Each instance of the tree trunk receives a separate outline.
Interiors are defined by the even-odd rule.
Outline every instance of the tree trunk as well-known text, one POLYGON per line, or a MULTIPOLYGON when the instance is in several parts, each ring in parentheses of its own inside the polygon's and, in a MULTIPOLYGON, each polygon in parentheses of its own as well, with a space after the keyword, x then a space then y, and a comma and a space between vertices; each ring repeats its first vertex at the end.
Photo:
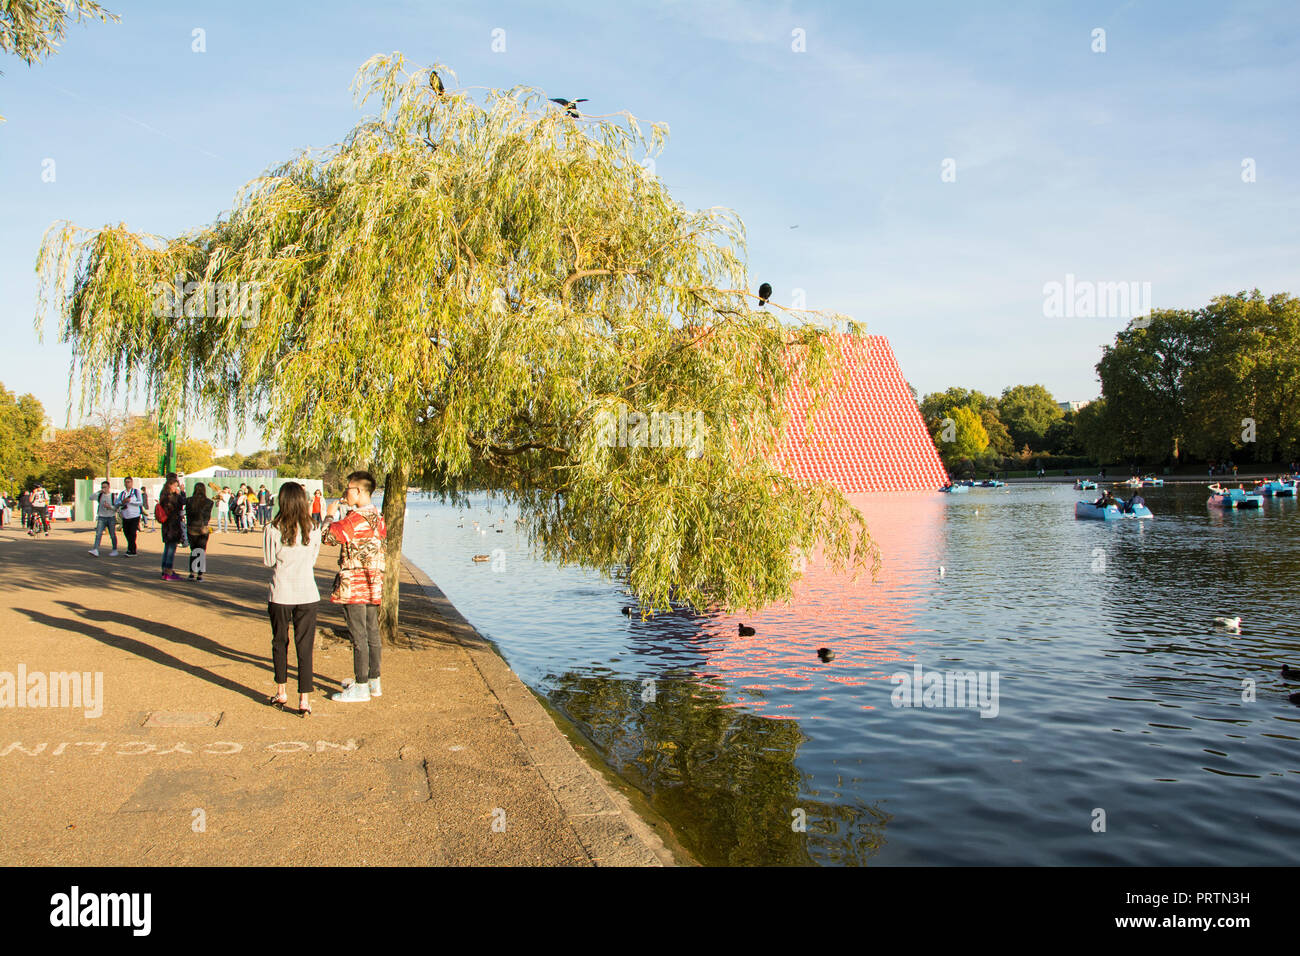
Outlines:
POLYGON ((404 464, 395 466, 386 476, 382 512, 387 531, 383 596, 380 611, 380 623, 381 631, 386 642, 393 643, 398 635, 401 559, 406 501, 407 469, 404 464))

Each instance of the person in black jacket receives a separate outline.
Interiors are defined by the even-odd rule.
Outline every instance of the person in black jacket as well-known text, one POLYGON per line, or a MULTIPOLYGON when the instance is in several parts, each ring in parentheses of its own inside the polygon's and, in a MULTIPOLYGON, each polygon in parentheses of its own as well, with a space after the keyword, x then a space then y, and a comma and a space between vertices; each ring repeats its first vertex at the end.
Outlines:
POLYGON ((167 517, 160 524, 160 532, 163 543, 162 564, 162 580, 169 581, 181 580, 180 576, 174 573, 173 568, 176 551, 182 540, 182 517, 184 505, 180 492, 178 480, 173 474, 165 485, 160 495, 158 504, 167 517))
POLYGON ((201 482, 194 487, 193 494, 186 500, 186 513, 188 542, 190 550, 189 579, 202 581, 206 565, 207 546, 209 537, 208 527, 214 502, 207 496, 205 484, 201 482))

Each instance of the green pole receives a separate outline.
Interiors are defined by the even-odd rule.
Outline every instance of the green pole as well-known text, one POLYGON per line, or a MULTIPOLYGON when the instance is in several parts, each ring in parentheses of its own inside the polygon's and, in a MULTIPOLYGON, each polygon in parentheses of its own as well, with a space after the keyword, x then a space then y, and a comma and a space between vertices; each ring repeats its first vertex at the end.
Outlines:
POLYGON ((165 423, 159 422, 159 432, 163 445, 163 450, 159 459, 160 476, 164 477, 168 474, 176 470, 176 443, 179 427, 176 421, 165 423))

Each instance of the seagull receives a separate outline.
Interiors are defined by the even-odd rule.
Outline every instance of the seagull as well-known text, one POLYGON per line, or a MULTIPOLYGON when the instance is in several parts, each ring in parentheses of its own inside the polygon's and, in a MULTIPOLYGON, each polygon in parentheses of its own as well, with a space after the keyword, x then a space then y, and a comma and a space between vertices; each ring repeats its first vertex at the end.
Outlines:
POLYGON ((444 91, 444 86, 437 72, 431 69, 429 83, 434 92, 439 96, 443 95, 444 91))
POLYGON ((758 295, 759 303, 760 307, 764 306, 770 298, 772 293, 772 288, 769 283, 764 282, 759 286, 758 295))
POLYGON ((946 571, 944 566, 940 565, 938 569, 938 576, 940 579, 944 578, 946 571))
POLYGON ((738 625, 738 632, 740 636, 751 636, 756 633, 754 628, 750 626, 747 626, 742 623, 738 625))
POLYGON ((1225 629, 1231 631, 1240 631, 1241 627, 1241 618, 1238 616, 1233 618, 1223 617, 1218 617, 1214 618, 1215 623, 1220 625, 1225 629))
POLYGON ((571 100, 564 98, 550 98, 551 102, 557 103, 564 108, 567 115, 572 118, 579 118, 579 114, 576 107, 576 103, 587 102, 586 98, 575 99, 571 100))

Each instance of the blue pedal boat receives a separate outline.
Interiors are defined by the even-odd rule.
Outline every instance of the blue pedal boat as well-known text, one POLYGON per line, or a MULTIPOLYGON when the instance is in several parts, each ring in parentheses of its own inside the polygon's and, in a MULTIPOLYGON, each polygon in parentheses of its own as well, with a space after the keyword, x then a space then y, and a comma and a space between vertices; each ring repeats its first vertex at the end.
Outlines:
POLYGON ((976 487, 987 488, 996 488, 1005 486, 1006 482, 1000 480, 990 479, 979 482, 976 487))
POLYGON ((1278 480, 1274 480, 1257 485, 1254 491, 1266 497, 1293 497, 1296 493, 1296 488, 1295 484, 1278 480))
POLYGON ((1083 479, 1078 479, 1074 484, 1075 490, 1096 490, 1098 486, 1096 481, 1083 479))
POLYGON ((940 492, 953 494, 960 493, 969 493, 969 486, 962 484, 953 484, 939 489, 940 492))
POLYGON ((1229 489, 1224 492, 1212 494, 1207 500, 1207 506, 1228 510, 1235 509, 1241 510, 1258 509, 1263 507, 1263 495, 1247 492, 1242 489, 1229 489))
POLYGON ((1153 513, 1144 505, 1139 505, 1131 511, 1124 511, 1116 504, 1110 504, 1103 507, 1087 501, 1077 501, 1075 509, 1075 519, 1085 519, 1111 521, 1138 518, 1154 518, 1153 513))

